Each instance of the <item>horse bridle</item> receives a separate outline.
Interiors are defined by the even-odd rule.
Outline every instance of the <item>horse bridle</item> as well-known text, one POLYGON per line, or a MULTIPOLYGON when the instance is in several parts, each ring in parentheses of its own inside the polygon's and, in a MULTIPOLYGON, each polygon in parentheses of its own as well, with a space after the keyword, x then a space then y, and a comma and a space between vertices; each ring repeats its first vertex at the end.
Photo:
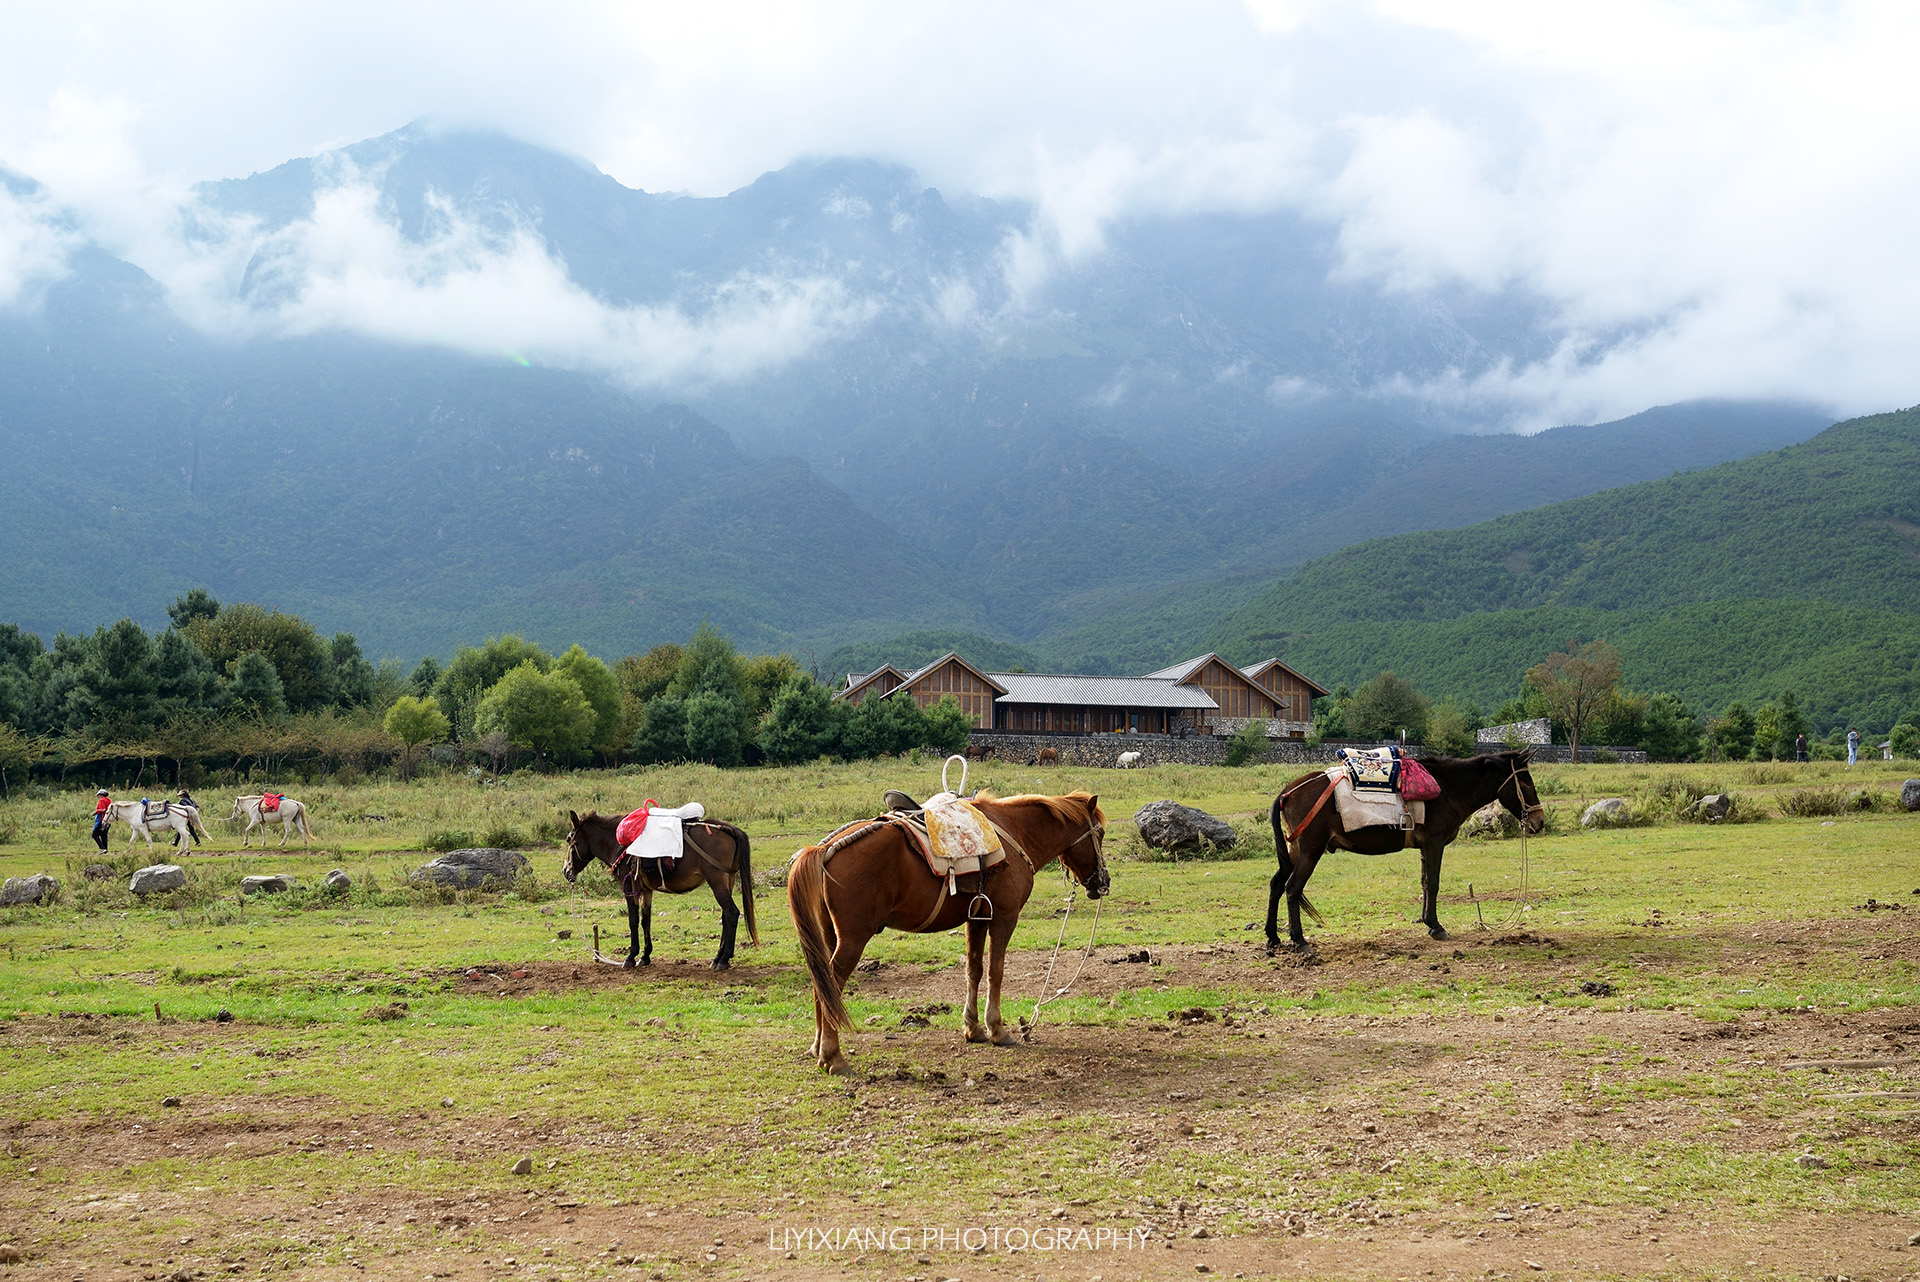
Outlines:
POLYGON ((1532 819, 1536 814, 1540 816, 1544 824, 1544 806, 1539 803, 1537 787, 1534 792, 1534 801, 1528 804, 1526 796, 1520 785, 1519 778, 1521 759, 1510 760, 1510 774, 1508 782, 1514 786, 1516 799, 1520 804, 1523 812, 1521 821, 1523 825, 1532 819))

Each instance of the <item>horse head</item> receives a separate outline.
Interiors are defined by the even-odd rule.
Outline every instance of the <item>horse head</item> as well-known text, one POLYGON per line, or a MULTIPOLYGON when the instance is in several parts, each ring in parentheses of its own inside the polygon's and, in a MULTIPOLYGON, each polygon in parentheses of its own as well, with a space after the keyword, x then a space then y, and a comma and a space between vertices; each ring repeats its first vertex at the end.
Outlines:
POLYGON ((1539 834, 1545 828, 1545 813, 1529 769, 1533 754, 1532 747, 1505 754, 1510 772, 1496 795, 1502 806, 1520 820, 1525 831, 1530 834, 1539 834))
POLYGON ((1097 796, 1085 794, 1074 794, 1071 800, 1084 801, 1086 829, 1069 844, 1062 855, 1063 862, 1072 874, 1086 889, 1090 899, 1100 899, 1110 890, 1111 879, 1103 853, 1105 817, 1098 805, 1097 796))
POLYGON ((245 798, 236 798, 232 812, 228 817, 229 821, 236 821, 247 817, 245 805, 245 798))
MULTIPOLYGON (((573 811, 569 810, 570 827, 567 838, 566 849, 567 855, 562 869, 566 882, 573 883, 577 878, 595 858, 591 836, 586 826, 586 820, 573 811)), ((597 812, 590 811, 586 819, 597 819, 597 812)))

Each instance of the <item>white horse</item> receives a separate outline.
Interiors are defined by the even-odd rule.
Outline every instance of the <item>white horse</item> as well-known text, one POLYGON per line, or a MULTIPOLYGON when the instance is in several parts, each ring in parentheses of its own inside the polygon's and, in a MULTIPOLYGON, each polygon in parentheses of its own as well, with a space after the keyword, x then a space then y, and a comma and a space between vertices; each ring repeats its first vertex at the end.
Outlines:
POLYGON ((243 848, 247 845, 251 834, 256 827, 261 827, 278 817, 283 829, 281 848, 285 847, 291 833, 297 829, 303 837, 303 846, 310 845, 311 834, 303 804, 283 796, 276 811, 263 812, 261 808, 262 797, 256 794, 239 796, 236 800, 230 820, 247 819, 247 827, 243 835, 243 848))
POLYGON ((1117 768, 1128 769, 1137 767, 1140 763, 1142 754, 1137 751, 1129 751, 1120 754, 1117 760, 1117 768))
MULTIPOLYGON (((137 838, 144 837, 152 851, 154 831, 172 831, 184 838, 186 847, 190 849, 194 839, 194 826, 198 818, 197 811, 190 807, 184 807, 177 803, 154 803, 164 806, 164 813, 148 821, 144 802, 111 802, 104 814, 108 826, 117 821, 125 822, 130 826, 129 847, 137 838)), ((200 835, 206 835, 202 826, 200 835)))

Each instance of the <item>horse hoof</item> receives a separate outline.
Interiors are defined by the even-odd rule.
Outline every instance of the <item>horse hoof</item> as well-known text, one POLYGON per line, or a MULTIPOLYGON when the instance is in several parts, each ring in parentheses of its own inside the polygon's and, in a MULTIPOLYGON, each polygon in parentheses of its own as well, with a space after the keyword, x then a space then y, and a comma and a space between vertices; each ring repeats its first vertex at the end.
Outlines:
POLYGON ((1429 927, 1429 934, 1431 939, 1436 940, 1446 940, 1451 937, 1444 927, 1437 924, 1431 924, 1429 927))
POLYGON ((715 971, 724 971, 732 969, 730 961, 723 959, 715 959, 711 964, 711 968, 715 971))
POLYGON ((825 1066, 825 1071, 833 1076, 848 1077, 853 1075, 853 1071, 849 1062, 842 1056, 838 1056, 825 1066))
POLYGON ((993 1045, 1004 1047, 1011 1047, 1019 1044, 1019 1039, 1010 1032, 1004 1029, 990 1038, 993 1045))
POLYGON ((623 969, 634 969, 639 964, 636 959, 630 956, 623 963, 623 969))
POLYGON ((987 1043, 991 1040, 985 1029, 976 1026, 966 1029, 965 1038, 967 1042, 983 1044, 987 1043))

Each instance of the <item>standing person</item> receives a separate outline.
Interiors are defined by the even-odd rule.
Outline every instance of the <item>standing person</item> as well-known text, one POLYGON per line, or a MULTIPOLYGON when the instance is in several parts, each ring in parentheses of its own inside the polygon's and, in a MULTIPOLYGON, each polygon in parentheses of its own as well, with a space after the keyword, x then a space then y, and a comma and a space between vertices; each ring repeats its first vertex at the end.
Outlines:
POLYGON ((1846 735, 1847 757, 1847 765, 1852 768, 1857 762, 1858 752, 1861 736, 1857 728, 1850 727, 1846 735))
MULTIPOLYGON (((187 789, 183 788, 177 793, 177 805, 188 810, 188 830, 190 845, 199 845, 203 844, 193 832, 194 819, 197 815, 197 805, 191 797, 187 789)), ((182 835, 176 830, 172 844, 177 848, 181 845, 182 835)))
POLYGON ((1804 732, 1796 737, 1794 749, 1796 762, 1805 763, 1809 761, 1808 739, 1804 732))
POLYGON ((92 837, 101 852, 105 853, 108 847, 108 824, 107 815, 112 803, 109 791, 102 789, 97 792, 96 807, 92 837))

